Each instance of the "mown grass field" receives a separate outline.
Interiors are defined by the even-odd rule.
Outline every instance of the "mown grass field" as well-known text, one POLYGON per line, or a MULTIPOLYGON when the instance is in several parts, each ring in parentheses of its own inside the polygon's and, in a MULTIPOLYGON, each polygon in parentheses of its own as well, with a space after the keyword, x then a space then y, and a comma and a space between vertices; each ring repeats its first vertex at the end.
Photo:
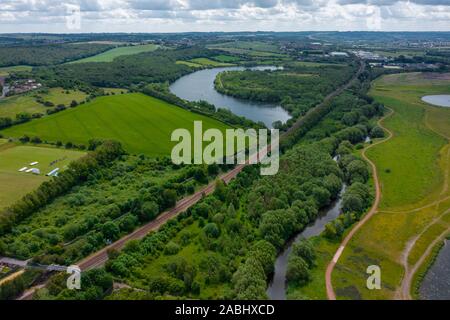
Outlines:
POLYGON ((346 249, 333 274, 333 283, 338 299, 391 299, 400 297, 400 288, 405 272, 403 256, 408 256, 409 269, 417 263, 430 244, 450 225, 449 217, 445 214, 450 207, 450 201, 445 200, 450 194, 448 186, 450 162, 449 141, 445 136, 450 136, 450 109, 433 107, 422 102, 421 97, 425 95, 450 92, 450 81, 441 81, 437 84, 433 85, 427 75, 421 74, 387 76, 375 81, 370 94, 378 101, 383 103, 394 110, 395 114, 384 122, 385 126, 394 132, 394 138, 371 149, 367 154, 377 165, 382 187, 382 200, 379 211, 355 236, 346 249), (367 275, 366 270, 369 265, 379 265, 382 271, 382 290, 368 290, 366 286, 367 275))
POLYGON ((45 147, 26 146, 16 145, 12 143, 2 143, 0 140, 0 209, 9 206, 22 197, 39 186, 43 182, 50 178, 44 176, 54 169, 59 168, 62 170, 72 161, 81 157, 84 153, 77 151, 45 147), (34 175, 30 173, 26 173, 18 172, 18 170, 24 167, 32 168, 29 164, 33 162, 40 162, 34 167, 40 169, 41 175, 34 175), (61 160, 53 165, 49 165, 56 160, 61 160))
POLYGON ((112 62, 115 58, 126 55, 132 55, 141 53, 146 52, 151 52, 156 50, 159 46, 152 44, 148 44, 146 45, 128 46, 115 48, 94 56, 74 61, 70 62, 70 64, 79 63, 102 62, 112 62))
POLYGON ((30 136, 38 136, 43 140, 69 142, 86 145, 91 138, 113 139, 121 142, 127 151, 136 154, 142 153, 151 156, 160 156, 169 155, 175 143, 170 142, 172 132, 176 129, 183 128, 193 131, 193 121, 202 121, 204 130, 211 128, 216 128, 223 131, 228 127, 223 123, 201 115, 190 112, 157 99, 138 93, 101 97, 91 102, 63 112, 6 129, 1 132, 5 137, 20 137, 26 134, 30 136))
POLYGON ((0 100, 0 117, 9 117, 14 119, 18 113, 25 112, 30 114, 39 113, 45 114, 47 109, 49 108, 36 101, 36 96, 41 96, 44 101, 50 101, 56 106, 59 104, 63 104, 68 107, 73 100, 79 102, 85 100, 87 96, 84 92, 76 90, 69 90, 67 94, 63 88, 52 88, 47 91, 49 92, 41 94, 37 90, 20 95, 8 97, 0 100))
POLYGON ((29 71, 33 70, 31 66, 19 65, 20 66, 5 67, 1 67, 0 70, 0 77, 5 77, 9 75, 9 74, 13 72, 29 71))

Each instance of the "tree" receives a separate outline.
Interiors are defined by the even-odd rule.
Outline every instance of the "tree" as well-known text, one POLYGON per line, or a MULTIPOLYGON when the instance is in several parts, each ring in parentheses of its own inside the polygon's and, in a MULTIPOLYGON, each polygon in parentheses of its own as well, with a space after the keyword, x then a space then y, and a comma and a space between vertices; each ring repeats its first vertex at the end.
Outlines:
POLYGON ((113 241, 114 240, 118 238, 120 234, 120 230, 118 226, 113 222, 108 222, 104 224, 102 228, 102 232, 104 236, 105 239, 113 241))
POLYGON ((159 213, 159 208, 157 204, 153 201, 146 201, 141 207, 140 214, 139 212, 139 217, 142 222, 146 222, 151 221, 156 218, 159 213))
POLYGON ((347 173, 347 177, 350 183, 352 184, 356 182, 365 183, 368 181, 369 177, 369 171, 367 166, 365 162, 361 160, 357 159, 359 160, 355 160, 348 164, 346 168, 347 173))
POLYGON ((175 190, 171 189, 165 189, 163 192, 163 207, 166 208, 171 208, 175 206, 176 204, 177 198, 177 194, 175 190))
POLYGON ((316 254, 314 249, 310 241, 306 240, 303 240, 293 245, 293 249, 292 254, 294 254, 300 257, 308 264, 309 268, 313 267, 316 258, 316 254))
POLYGON ((309 268, 308 270, 308 265, 303 258, 299 257, 300 256, 291 255, 289 258, 286 277, 289 282, 292 282, 301 286, 305 285, 310 279, 309 268))
POLYGON ((383 138, 385 137, 385 133, 384 131, 381 127, 377 126, 375 126, 371 131, 370 133, 370 137, 373 139, 379 138, 383 138))
POLYGON ((218 238, 220 235, 220 230, 216 224, 214 223, 208 223, 203 229, 203 231, 208 238, 218 238))

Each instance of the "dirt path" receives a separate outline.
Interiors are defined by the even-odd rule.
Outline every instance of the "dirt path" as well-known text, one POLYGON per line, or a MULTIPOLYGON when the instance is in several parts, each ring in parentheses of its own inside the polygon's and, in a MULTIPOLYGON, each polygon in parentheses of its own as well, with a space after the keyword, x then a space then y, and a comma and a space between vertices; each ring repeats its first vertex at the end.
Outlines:
POLYGON ((368 214, 366 214, 362 220, 354 227, 344 239, 332 260, 329 264, 326 271, 325 277, 327 296, 329 300, 336 300, 336 296, 333 288, 332 281, 332 273, 335 267, 346 247, 350 241, 359 229, 364 225, 377 213, 379 205, 381 201, 381 187, 378 174, 377 168, 375 164, 367 157, 367 151, 371 149, 376 146, 386 142, 393 138, 394 133, 382 125, 383 121, 394 114, 394 110, 387 108, 391 111, 386 116, 382 118, 378 121, 378 125, 382 128, 388 133, 388 137, 369 146, 362 152, 362 156, 364 160, 368 162, 372 169, 376 193, 375 201, 373 205, 368 214))
POLYGON ((426 250, 417 262, 412 268, 409 268, 409 264, 407 262, 408 257, 406 257, 406 261, 407 269, 404 277, 402 281, 401 289, 399 298, 403 300, 412 300, 411 293, 411 287, 413 280, 414 276, 425 261, 427 257, 431 254, 433 249, 437 245, 441 242, 444 241, 450 232, 450 226, 437 238, 428 246, 426 250))
POLYGON ((19 270, 21 271, 18 271, 8 276, 3 279, 0 280, 0 286, 3 285, 3 284, 13 280, 21 275, 26 271, 23 270, 19 270))
MULTIPOLYGON (((410 255, 418 240, 432 227, 438 223, 441 223, 443 217, 450 213, 450 209, 449 209, 436 218, 423 229, 421 233, 416 236, 408 242, 402 254, 402 264, 405 270, 405 274, 402 280, 401 286, 396 294, 396 299, 408 300, 412 300, 411 291, 412 283, 415 275, 426 259, 432 252, 433 248, 442 241, 443 241, 450 232, 450 227, 445 231, 428 246, 426 250, 419 259, 414 266, 410 267, 408 260, 410 255)), ((449 147, 446 157, 447 160, 443 188, 440 195, 441 199, 438 201, 420 209, 425 209, 434 206, 440 207, 439 204, 449 199, 449 197, 441 198, 448 193, 449 186, 450 164, 450 149, 449 147)), ((428 113, 426 113, 425 120, 426 126, 432 131, 450 141, 450 138, 436 131, 428 122, 428 113)))

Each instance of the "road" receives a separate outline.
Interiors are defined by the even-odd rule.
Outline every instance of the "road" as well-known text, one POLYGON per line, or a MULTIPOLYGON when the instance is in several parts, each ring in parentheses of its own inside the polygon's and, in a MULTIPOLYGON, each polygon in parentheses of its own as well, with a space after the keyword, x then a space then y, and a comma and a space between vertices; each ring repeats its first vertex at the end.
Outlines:
MULTIPOLYGON (((77 263, 81 270, 84 271, 103 266, 108 261, 108 251, 112 249, 117 250, 121 250, 129 240, 138 240, 143 238, 151 232, 156 231, 163 225, 180 214, 184 212, 202 199, 206 195, 213 194, 216 182, 212 182, 201 190, 190 196, 179 201, 174 208, 161 214, 157 219, 147 224, 128 235, 77 263)), ((365 70, 365 63, 360 62, 360 67, 358 71, 349 82, 339 88, 329 95, 317 106, 313 109, 320 107, 329 102, 351 86, 365 70)), ((245 168, 249 161, 245 164, 236 166, 234 169, 220 177, 226 184, 232 180, 245 168)), ((303 119, 299 119, 289 130, 280 137, 280 140, 291 133, 302 124, 303 119)), ((32 298, 35 290, 30 289, 19 298, 21 300, 28 300, 32 298)), ((270 150, 270 146, 258 154, 259 158, 263 158, 270 150)), ((37 288, 42 288, 46 284, 37 286, 37 288)))
POLYGON ((377 168, 375 164, 367 157, 367 151, 374 147, 378 145, 386 142, 393 138, 393 133, 388 129, 383 126, 382 122, 387 118, 393 115, 395 111, 391 110, 390 113, 378 121, 378 125, 382 128, 387 132, 389 136, 385 139, 373 144, 368 147, 363 151, 362 156, 364 160, 368 162, 372 169, 375 187, 376 194, 374 203, 368 214, 367 213, 350 232, 344 239, 332 260, 327 267, 325 276, 327 296, 329 300, 336 300, 336 296, 333 288, 332 281, 332 273, 335 267, 343 253, 346 247, 350 241, 354 236, 359 229, 364 225, 377 213, 379 205, 381 201, 381 196, 382 196, 380 183, 377 168))

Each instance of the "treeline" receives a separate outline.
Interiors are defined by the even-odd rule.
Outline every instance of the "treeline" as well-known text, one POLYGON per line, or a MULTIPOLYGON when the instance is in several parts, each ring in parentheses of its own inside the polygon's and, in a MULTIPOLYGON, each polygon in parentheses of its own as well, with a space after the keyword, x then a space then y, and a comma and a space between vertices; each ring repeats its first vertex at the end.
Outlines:
POLYGON ((60 44, 48 45, 22 46, 0 47, 0 67, 3 67, 19 65, 27 65, 36 66, 53 65, 84 58, 98 54, 113 48, 114 46, 106 44, 95 44, 83 43, 77 44, 60 44))
POLYGON ((143 93, 148 95, 193 112, 208 116, 215 119, 230 125, 245 128, 253 128, 257 129, 266 127, 263 123, 256 123, 244 117, 238 116, 231 112, 230 110, 222 108, 217 108, 213 105, 205 101, 190 102, 182 99, 170 92, 169 83, 167 82, 162 84, 156 83, 145 86, 142 90, 143 93))
POLYGON ((62 172, 57 179, 53 179, 42 184, 34 191, 28 194, 11 206, 0 213, 0 235, 3 235, 11 230, 16 225, 47 204, 57 197, 64 194, 74 186, 86 180, 90 174, 96 171, 99 167, 108 165, 116 158, 125 153, 119 142, 106 141, 94 150, 80 159, 73 162, 69 165, 68 169, 62 172))
POLYGON ((209 57, 215 54, 214 51, 199 47, 193 47, 184 49, 172 50, 157 50, 153 52, 147 52, 139 54, 119 57, 112 62, 69 64, 61 65, 48 68, 37 68, 35 71, 35 77, 49 86, 54 87, 61 86, 67 89, 83 83, 99 87, 128 88, 134 85, 153 83, 162 83, 167 81, 171 82, 193 71, 187 65, 176 64, 176 61, 204 57, 209 57))
MULTIPOLYGON (((0 255, 13 256, 23 260, 33 258, 34 262, 46 265, 54 264, 70 265, 97 250, 131 232, 141 225, 153 220, 162 212, 174 206, 177 200, 193 193, 199 186, 207 183, 221 172, 230 169, 228 165, 194 166, 175 166, 169 158, 155 159, 144 156, 122 155, 108 165, 96 168, 84 182, 78 184, 43 208, 36 210, 23 222, 14 224, 14 232, 9 232, 0 237, 0 255), (45 216, 45 222, 40 219, 45 216)), ((98 140, 92 140, 88 149, 96 149, 102 142, 98 140)))

